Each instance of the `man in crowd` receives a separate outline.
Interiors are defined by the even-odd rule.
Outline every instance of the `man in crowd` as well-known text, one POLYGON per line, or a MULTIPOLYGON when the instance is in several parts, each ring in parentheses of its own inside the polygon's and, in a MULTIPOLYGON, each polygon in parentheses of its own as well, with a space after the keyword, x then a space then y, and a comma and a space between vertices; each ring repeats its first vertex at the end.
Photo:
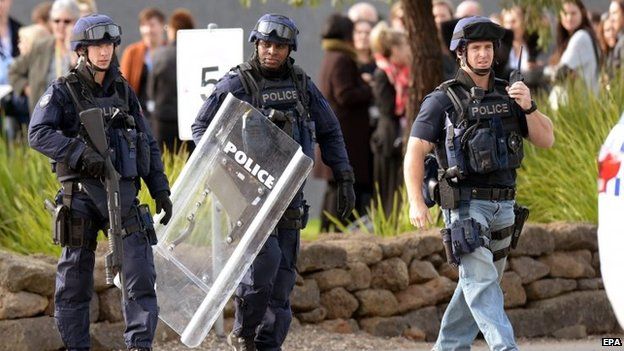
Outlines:
POLYGON ((137 197, 142 178, 156 202, 157 212, 166 211, 160 223, 166 224, 172 216, 169 183, 164 172, 158 145, 152 137, 134 92, 121 75, 114 59, 115 49, 121 42, 121 29, 106 15, 92 15, 79 19, 73 28, 71 39, 72 50, 79 56, 78 65, 68 74, 54 81, 37 103, 32 118, 29 131, 30 146, 52 159, 56 176, 63 186, 56 197, 57 221, 69 224, 56 232, 55 239, 64 247, 58 263, 54 305, 56 322, 63 341, 68 351, 90 349, 89 324, 89 307, 93 292, 93 274, 98 231, 109 226, 107 194, 103 179, 107 173, 105 159, 95 148, 79 118, 79 114, 87 109, 96 108, 102 111, 115 169, 119 176, 119 201, 123 231, 122 273, 128 298, 122 304, 126 326, 124 335, 128 350, 139 351, 150 350, 158 319, 158 309, 154 287, 156 276, 151 247, 156 241, 148 209, 139 204, 137 197))
MULTIPOLYGON (((266 14, 261 17, 252 31, 249 39, 255 46, 254 54, 248 61, 238 66, 219 81, 214 91, 202 107, 192 128, 194 141, 198 143, 228 93, 255 106, 300 144, 305 154, 313 158, 313 143, 315 136, 320 146, 324 163, 330 167, 338 184, 338 214, 343 218, 349 215, 354 206, 355 198, 353 187, 354 177, 347 155, 339 124, 328 103, 304 71, 295 64, 289 53, 297 50, 297 27, 289 17, 275 14, 266 14), (270 92, 282 92, 279 94, 267 94, 270 92)), ((279 350, 287 335, 292 317, 289 300, 296 278, 296 263, 300 231, 306 225, 308 208, 302 194, 299 190, 284 215, 245 275, 235 294, 235 320, 232 333, 228 337, 228 343, 236 350, 279 350)))
POLYGON ((153 51, 157 48, 165 44, 165 16, 159 9, 150 7, 142 10, 139 14, 139 26, 141 37, 140 41, 128 45, 123 54, 121 61, 121 71, 123 75, 128 81, 130 85, 137 94, 141 106, 146 113, 150 110, 147 105, 148 98, 147 93, 147 81, 153 66, 153 51))
POLYGON ((410 206, 409 215, 413 225, 422 228, 432 221, 422 190, 426 155, 434 150, 439 165, 428 172, 438 184, 433 197, 443 210, 446 227, 443 231, 443 240, 448 244, 447 259, 454 264, 459 264, 459 283, 443 317, 438 338, 433 350, 468 350, 480 330, 491 350, 517 350, 512 327, 504 311, 504 297, 499 285, 512 237, 511 233, 522 225, 515 213, 516 168, 520 167, 523 156, 523 137, 538 147, 549 148, 554 144, 553 125, 549 118, 538 111, 529 90, 521 80, 511 84, 495 78, 492 69, 496 49, 505 30, 484 17, 468 17, 459 21, 455 28, 450 48, 461 64, 455 79, 444 83, 424 99, 411 131, 404 162, 404 172, 410 206))

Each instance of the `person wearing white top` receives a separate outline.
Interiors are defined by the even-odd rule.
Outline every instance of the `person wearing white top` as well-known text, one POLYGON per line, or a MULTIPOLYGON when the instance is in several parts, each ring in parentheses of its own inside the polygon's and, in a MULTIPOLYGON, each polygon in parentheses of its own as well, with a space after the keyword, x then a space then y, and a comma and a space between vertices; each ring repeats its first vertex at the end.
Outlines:
MULTIPOLYGON (((597 95, 599 86, 599 65, 600 55, 596 37, 587 15, 587 11, 582 1, 578 0, 564 2, 560 12, 557 28, 557 45, 550 61, 550 65, 545 71, 553 80, 558 81, 571 75, 582 78, 588 89, 597 95)), ((559 103, 565 101, 566 94, 560 86, 555 85, 551 92, 549 99, 554 108, 558 107, 559 103)))

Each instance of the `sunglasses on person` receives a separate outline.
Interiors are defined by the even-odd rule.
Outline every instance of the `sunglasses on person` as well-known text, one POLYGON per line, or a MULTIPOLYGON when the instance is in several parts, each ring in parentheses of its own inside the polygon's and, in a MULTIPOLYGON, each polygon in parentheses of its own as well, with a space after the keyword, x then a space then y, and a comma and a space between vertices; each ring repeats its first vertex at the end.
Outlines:
POLYGON ((72 19, 53 19, 52 22, 54 22, 56 24, 63 23, 67 25, 75 21, 72 19))

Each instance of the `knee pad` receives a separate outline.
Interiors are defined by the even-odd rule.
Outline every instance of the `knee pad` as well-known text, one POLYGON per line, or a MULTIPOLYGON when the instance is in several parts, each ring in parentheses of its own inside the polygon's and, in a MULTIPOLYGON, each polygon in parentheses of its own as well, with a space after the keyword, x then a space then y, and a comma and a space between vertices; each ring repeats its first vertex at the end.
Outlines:
POLYGON ((456 220, 451 223, 450 232, 452 248, 452 253, 458 263, 462 255, 471 253, 479 247, 483 246, 484 242, 481 236, 483 228, 477 221, 472 218, 456 220))

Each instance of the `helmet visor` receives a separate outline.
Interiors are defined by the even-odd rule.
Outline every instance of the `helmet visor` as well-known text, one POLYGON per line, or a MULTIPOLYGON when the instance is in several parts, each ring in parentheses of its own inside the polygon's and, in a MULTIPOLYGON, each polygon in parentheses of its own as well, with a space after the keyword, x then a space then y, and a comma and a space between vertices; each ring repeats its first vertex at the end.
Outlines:
POLYGON ((296 36, 296 32, 291 28, 283 24, 271 21, 260 21, 256 27, 256 31, 264 35, 269 36, 273 31, 278 38, 286 40, 294 40, 296 36))
POLYGON ((121 35, 121 27, 115 24, 99 24, 91 27, 79 34, 74 37, 74 40, 83 40, 96 41, 104 39, 107 34, 112 39, 118 39, 121 35))

